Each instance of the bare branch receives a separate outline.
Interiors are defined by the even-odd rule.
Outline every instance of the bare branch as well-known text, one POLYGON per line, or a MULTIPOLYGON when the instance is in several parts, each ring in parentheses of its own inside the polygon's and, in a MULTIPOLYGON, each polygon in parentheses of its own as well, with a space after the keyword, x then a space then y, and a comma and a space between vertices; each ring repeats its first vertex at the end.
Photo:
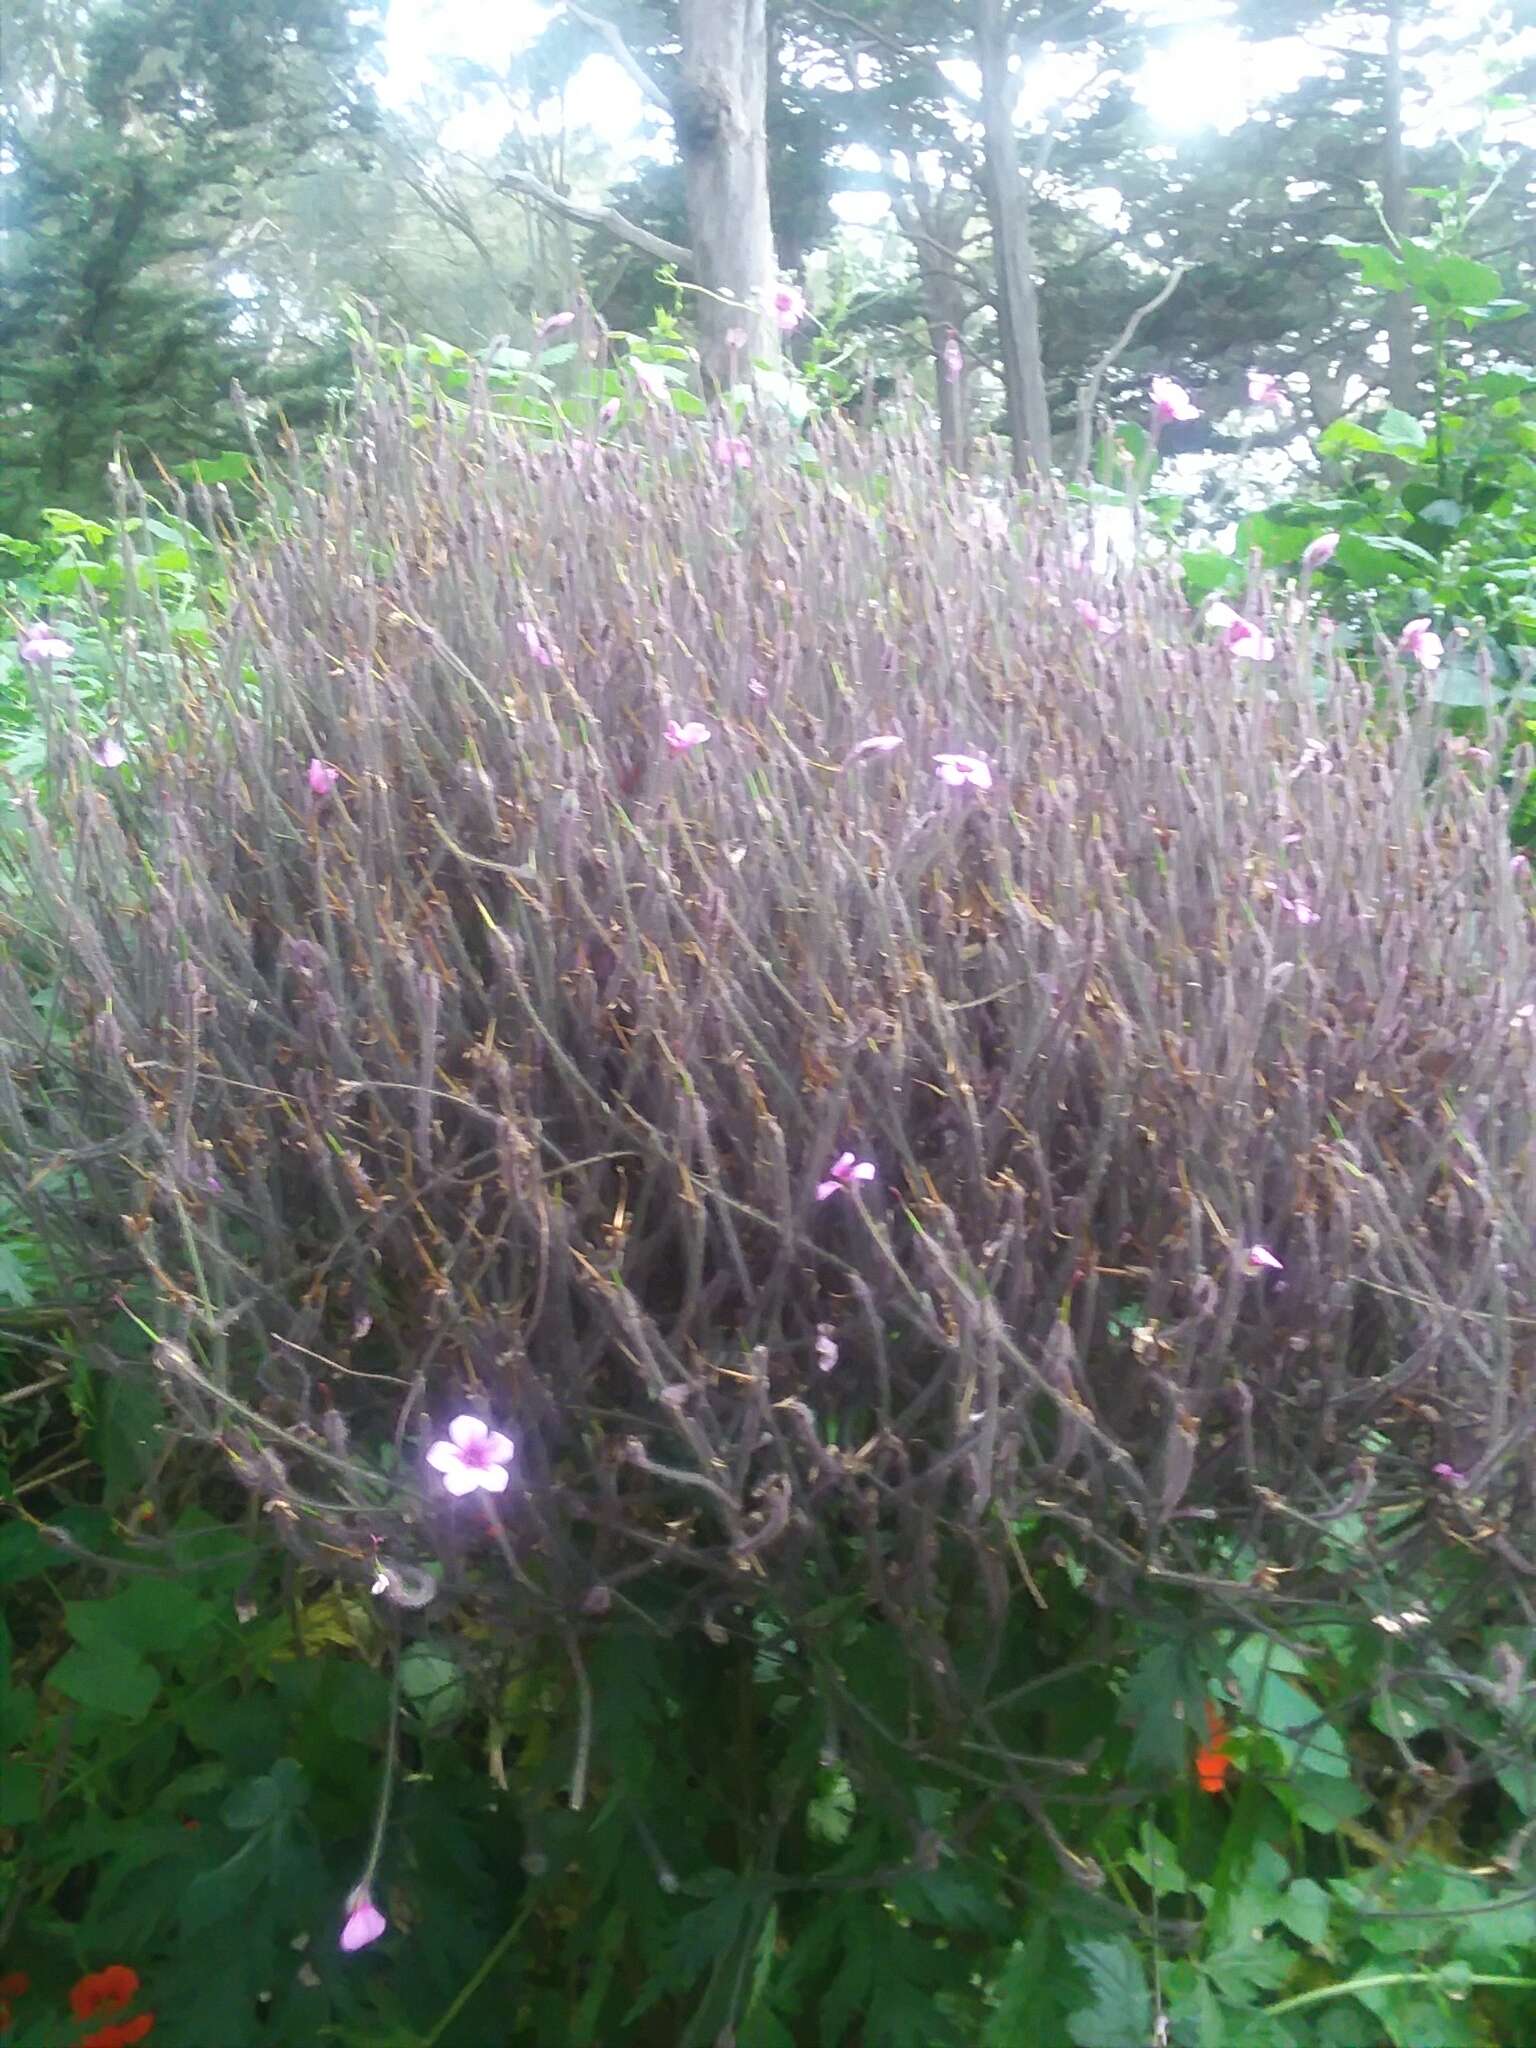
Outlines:
POLYGON ((499 174, 498 182, 502 189, 518 192, 558 215, 586 228, 604 231, 650 255, 656 261, 692 268, 694 254, 690 248, 670 241, 629 220, 611 207, 584 205, 559 193, 529 172, 508 168, 499 174))
POLYGON ((568 15, 597 34, 606 46, 610 55, 636 84, 646 97, 670 116, 673 110, 670 96, 633 53, 616 24, 591 11, 578 0, 564 0, 565 10, 568 15))
POLYGON ((1105 374, 1120 354, 1130 343, 1143 320, 1167 302, 1186 273, 1187 266, 1181 262, 1176 264, 1158 293, 1133 311, 1119 334, 1095 365, 1089 377, 1080 388, 1077 404, 1075 470, 1078 476, 1086 472, 1090 459, 1093 414, 1105 374))

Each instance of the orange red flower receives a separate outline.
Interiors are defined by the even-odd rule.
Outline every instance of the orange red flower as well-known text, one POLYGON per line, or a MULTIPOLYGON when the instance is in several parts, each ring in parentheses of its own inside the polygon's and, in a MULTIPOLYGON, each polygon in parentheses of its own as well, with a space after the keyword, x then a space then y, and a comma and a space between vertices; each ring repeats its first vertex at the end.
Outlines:
POLYGON ((1201 1790, 1210 1795, 1220 1794, 1225 1788, 1227 1777, 1234 1767, 1227 1750, 1230 1728, 1212 1701, 1206 1701, 1208 1740, 1197 1751, 1195 1758, 1195 1771, 1201 1790))
MULTIPOLYGON (((69 1993, 70 2008, 77 2019, 90 2019, 104 2012, 118 2012, 137 1995, 141 1984, 137 1973, 127 1965, 113 1965, 101 1971, 88 1974, 76 1983, 69 1993)), ((155 2024, 154 2013, 141 2013, 129 2019, 113 2022, 83 2038, 76 2048, 134 2048, 148 2036, 155 2024)))

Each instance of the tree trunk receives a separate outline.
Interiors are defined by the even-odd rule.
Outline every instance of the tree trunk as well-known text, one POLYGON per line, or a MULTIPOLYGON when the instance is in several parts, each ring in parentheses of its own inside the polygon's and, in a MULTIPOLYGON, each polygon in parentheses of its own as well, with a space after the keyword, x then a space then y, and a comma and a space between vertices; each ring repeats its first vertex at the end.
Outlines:
POLYGON ((777 277, 770 217, 766 131, 767 38, 764 0, 680 0, 681 76, 674 103, 676 133, 684 170, 702 361, 706 381, 722 387, 753 358, 778 356, 780 334, 770 306, 777 277), (747 336, 746 350, 733 351, 727 338, 734 328, 747 336))
POLYGON ((1014 96, 1009 68, 1010 42, 1004 15, 1004 0, 975 0, 975 43, 980 73, 987 170, 987 205, 993 228, 1003 377, 1012 431, 1012 467, 1021 482, 1034 472, 1048 473, 1051 461, 1051 430, 1041 347, 1038 295, 1034 275, 1030 194, 1021 177, 1014 120, 1014 96))
MULTIPOLYGON (((1383 97, 1384 152, 1382 188, 1384 222, 1394 243, 1401 244, 1410 232, 1406 160, 1402 108, 1402 0, 1388 0, 1383 97)), ((1418 375, 1413 356, 1415 332, 1414 304, 1411 291, 1390 293, 1386 307, 1389 395, 1393 405, 1411 413, 1418 410, 1418 375)))

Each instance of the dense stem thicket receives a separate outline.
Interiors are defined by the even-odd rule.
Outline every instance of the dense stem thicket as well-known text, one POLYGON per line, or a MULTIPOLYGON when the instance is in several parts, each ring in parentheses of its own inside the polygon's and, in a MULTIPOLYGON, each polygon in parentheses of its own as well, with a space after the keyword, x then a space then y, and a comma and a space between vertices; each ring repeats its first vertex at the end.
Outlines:
POLYGON ((1397 1546, 1445 1544, 1527 1575, 1536 1246, 1529 902, 1508 858, 1501 804, 1394 691, 1372 695, 1292 622, 1271 665, 1236 662, 1151 570, 1103 587, 1057 501, 1024 498, 1006 525, 909 442, 821 440, 818 464, 722 468, 658 421, 623 444, 534 444, 486 414, 376 380, 319 476, 293 485, 276 539, 230 555, 231 620, 175 705, 147 705, 126 780, 97 768, 59 714, 56 815, 15 852, 0 1003, 8 1176, 51 1236, 147 1283, 164 1391, 185 1436, 223 1453, 301 1554, 357 1579, 444 1559, 447 1598, 472 1568, 421 1449, 450 1413, 478 1405, 518 1442, 500 1606, 517 1627, 736 1626, 760 1599, 803 1621, 848 1597, 907 1646, 911 1727, 964 1728, 997 1681, 987 1644, 1022 1570, 1070 1550, 1100 1600, 1132 1601, 1154 1581, 1208 1585, 1218 1614, 1283 1616, 1337 1592, 1342 1510, 1397 1546), (984 756, 992 788, 946 787, 934 755, 984 756), (816 1199, 845 1149, 877 1177, 816 1199), (1113 637, 1082 623, 1077 597, 1122 614, 1113 637), (673 753, 665 726, 697 718, 712 737, 673 753))

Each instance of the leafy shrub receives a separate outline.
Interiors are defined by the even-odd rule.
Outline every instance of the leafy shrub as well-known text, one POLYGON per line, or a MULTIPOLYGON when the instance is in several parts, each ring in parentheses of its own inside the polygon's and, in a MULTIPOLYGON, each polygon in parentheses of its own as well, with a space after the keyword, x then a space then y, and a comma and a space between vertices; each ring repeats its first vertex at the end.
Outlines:
MULTIPOLYGON (((1094 583, 1061 507, 1042 497, 1000 530, 913 444, 855 445, 819 428, 791 464, 759 439, 746 466, 656 420, 617 445, 525 443, 483 412, 377 378, 327 466, 260 550, 228 556, 228 625, 118 776, 100 770, 60 702, 50 738, 57 816, 29 804, 0 999, 9 1197, 114 1293, 131 1265, 152 1362, 96 1345, 101 1364, 157 1386, 190 1470, 214 1454, 300 1561, 407 1632, 422 1703, 465 1686, 517 1761, 532 1875, 587 1859, 574 1898, 544 1904, 582 1978, 537 1988, 538 2038, 708 2041, 751 2011, 765 2048, 813 2012, 823 2040, 972 2040, 1020 1901, 1077 1898, 1040 1938, 1079 1970, 1051 2028, 1126 1977, 1160 1889, 1100 1896, 1146 1778, 1178 1779, 1211 1698, 1242 1714, 1246 1763, 1284 1787, 1280 1824, 1331 1833, 1359 1809, 1328 1711, 1406 1686, 1431 1722, 1476 1699, 1443 1782, 1424 1787, 1396 1730, 1415 1842, 1450 1800, 1485 1795, 1484 1848, 1517 1824, 1530 1734, 1480 1645, 1456 1651, 1467 1614, 1496 1615, 1521 1661, 1531 1411, 1524 1366, 1536 1279, 1528 910, 1498 794, 1443 756, 1404 691, 1380 699, 1302 641, 1259 663, 1206 640, 1159 574, 1094 583), (514 1480, 500 1517, 448 1499, 420 1454, 460 1408, 512 1433, 514 1480)), ((1194 2012, 1243 1940, 1223 1922, 1185 1992, 1194 2012)), ((1029 1944, 1008 1993, 1023 2028, 1029 1944)))

